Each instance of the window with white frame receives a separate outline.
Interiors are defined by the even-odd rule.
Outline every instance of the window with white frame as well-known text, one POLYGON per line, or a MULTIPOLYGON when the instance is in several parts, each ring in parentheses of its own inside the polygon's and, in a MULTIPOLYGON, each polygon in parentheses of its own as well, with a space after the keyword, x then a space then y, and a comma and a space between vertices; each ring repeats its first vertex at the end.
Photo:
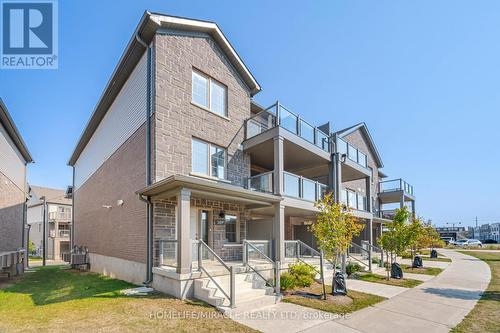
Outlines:
POLYGON ((192 102, 217 114, 226 117, 227 115, 227 87, 213 79, 197 71, 193 70, 192 73, 192 102))
POLYGON ((218 146, 193 138, 192 141, 192 172, 221 179, 226 179, 226 150, 218 146))
POLYGON ((236 215, 226 215, 225 218, 225 236, 227 243, 236 243, 238 240, 237 225, 238 227, 238 219, 236 215))

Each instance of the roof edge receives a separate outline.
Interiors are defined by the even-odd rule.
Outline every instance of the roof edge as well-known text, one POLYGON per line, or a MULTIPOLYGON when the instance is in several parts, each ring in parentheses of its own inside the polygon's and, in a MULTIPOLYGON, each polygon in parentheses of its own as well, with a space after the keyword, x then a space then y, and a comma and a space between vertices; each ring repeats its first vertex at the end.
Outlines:
POLYGON ((3 126, 14 143, 17 148, 24 159, 26 163, 30 163, 34 162, 32 157, 13 120, 10 115, 6 106, 0 97, 0 122, 3 126))
POLYGON ((336 132, 337 136, 344 137, 354 132, 359 129, 362 129, 365 133, 368 138, 368 140, 369 144, 373 151, 378 164, 378 167, 381 168, 384 166, 380 155, 373 139, 370 133, 366 124, 366 123, 362 122, 342 130, 336 132))
POLYGON ((207 32, 211 34, 222 47, 224 51, 240 74, 250 90, 253 96, 262 89, 243 61, 216 23, 212 22, 156 13, 145 11, 110 78, 104 89, 102 94, 74 149, 67 165, 74 166, 77 160, 107 112, 145 50, 145 48, 136 38, 138 35, 147 45, 151 42, 155 34, 159 28, 168 28, 207 32))

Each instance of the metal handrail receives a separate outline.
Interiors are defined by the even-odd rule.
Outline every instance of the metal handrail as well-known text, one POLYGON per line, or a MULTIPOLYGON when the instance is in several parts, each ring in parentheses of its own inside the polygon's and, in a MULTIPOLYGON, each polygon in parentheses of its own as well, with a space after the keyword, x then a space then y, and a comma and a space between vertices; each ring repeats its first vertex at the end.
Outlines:
POLYGON ((351 242, 351 244, 350 242, 351 247, 358 248, 362 251, 367 252, 368 256, 368 264, 367 264, 361 260, 360 260, 353 256, 348 252, 350 252, 348 248, 347 255, 349 257, 361 263, 369 268, 369 271, 373 270, 372 269, 371 255, 371 251, 366 249, 359 245, 351 242))
MULTIPOLYGON (((248 262, 248 245, 268 261, 272 264, 273 268, 276 268, 276 263, 256 247, 253 244, 246 240, 243 240, 243 246, 244 244, 243 253, 243 261, 244 265, 245 265, 253 271, 267 283, 265 284, 269 284, 269 282, 258 270, 251 266, 248 262)), ((276 287, 277 283, 275 280, 275 283, 271 283, 271 287, 276 287)))
POLYGON ((198 269, 204 272, 222 293, 223 293, 225 297, 229 299, 231 308, 235 308, 235 274, 232 266, 228 266, 207 244, 202 241, 203 240, 198 239, 198 269), (230 274, 230 289, 229 296, 226 292, 215 280, 208 272, 203 266, 202 253, 202 246, 206 248, 220 264, 228 270, 230 274))
POLYGON ((315 252, 318 256, 321 256, 321 253, 313 248, 302 241, 301 240, 297 240, 297 241, 300 245, 305 247, 311 251, 311 252, 315 252))
POLYGON ((368 242, 366 243, 369 247, 370 248, 374 250, 374 252, 380 253, 380 257, 381 256, 379 265, 380 267, 384 267, 384 253, 383 249, 376 246, 368 242))

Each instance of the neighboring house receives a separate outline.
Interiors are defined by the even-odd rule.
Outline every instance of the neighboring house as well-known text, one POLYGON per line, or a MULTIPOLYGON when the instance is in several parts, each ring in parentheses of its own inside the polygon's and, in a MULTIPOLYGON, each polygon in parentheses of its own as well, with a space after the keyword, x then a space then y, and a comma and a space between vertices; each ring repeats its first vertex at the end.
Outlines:
POLYGON ((387 217, 381 213, 385 205, 414 203, 413 187, 399 180, 384 186, 381 159, 366 126, 362 124, 334 133, 327 124, 314 127, 279 103, 265 109, 251 99, 262 89, 253 75, 215 23, 145 12, 68 162, 74 169, 73 199, 74 203, 74 245, 88 246, 92 270, 137 283, 152 284, 154 288, 178 297, 198 296, 203 284, 194 284, 212 271, 204 262, 210 258, 212 263, 224 261, 211 268, 229 274, 224 268, 235 264, 236 271, 261 251, 280 269, 306 252, 314 252, 315 242, 307 227, 315 221, 317 210, 313 203, 328 190, 353 208, 353 213, 368 226, 360 239, 373 243, 387 217))
POLYGON ((27 244, 26 239, 26 203, 28 191, 26 182, 27 172, 27 164, 33 162, 32 158, 21 136, 8 112, 6 107, 0 98, 0 253, 5 252, 16 251, 20 249, 26 249, 27 244))
POLYGON ((30 198, 28 202, 27 215, 27 219, 29 227, 29 240, 34 243, 35 251, 34 255, 42 256, 43 251, 44 224, 46 228, 45 234, 46 238, 47 255, 45 259, 61 259, 61 253, 69 252, 70 248, 70 229, 72 218, 72 201, 65 190, 30 185, 30 198))

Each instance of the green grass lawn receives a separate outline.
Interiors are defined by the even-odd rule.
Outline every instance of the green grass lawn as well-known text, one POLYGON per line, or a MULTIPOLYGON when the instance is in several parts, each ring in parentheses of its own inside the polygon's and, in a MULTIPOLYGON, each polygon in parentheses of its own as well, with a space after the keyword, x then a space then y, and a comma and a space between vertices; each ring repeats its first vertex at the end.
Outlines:
POLYGON ((464 251, 462 253, 476 257, 486 262, 489 266, 491 270, 491 280, 486 291, 473 309, 458 326, 451 330, 451 332, 456 333, 481 332, 484 333, 493 332, 497 333, 500 332, 500 253, 484 252, 479 251, 475 252, 464 251))
MULTIPOLYGON (((340 302, 335 302, 335 295, 332 299, 330 296, 327 300, 307 298, 302 296, 294 295, 288 295, 283 298, 283 302, 293 303, 295 304, 328 312, 340 314, 349 313, 356 311, 384 300, 386 298, 375 295, 349 290, 347 296, 352 299, 352 302, 345 302, 346 298, 342 297, 339 298, 340 302)), ((315 294, 322 294, 322 284, 315 284, 306 290, 315 294)), ((326 286, 327 293, 332 293, 331 285, 326 286)), ((347 282, 347 288, 349 289, 348 280, 347 282)))
POLYGON ((425 266, 425 261, 435 261, 446 262, 450 262, 453 261, 449 258, 440 257, 436 258, 424 257, 422 257, 422 259, 425 266))
POLYGON ((388 285, 404 287, 408 288, 412 288, 422 283, 422 281, 420 281, 412 279, 405 279, 407 278, 399 279, 391 279, 387 280, 385 276, 380 275, 371 273, 363 273, 359 274, 358 279, 363 281, 370 282, 379 283, 388 285))
POLYGON ((433 276, 437 275, 443 271, 443 269, 434 267, 432 267, 412 268, 411 265, 401 265, 401 267, 404 273, 413 273, 418 274, 433 275, 433 276))
POLYGON ((218 317, 215 309, 200 302, 176 300, 161 294, 139 297, 124 296, 120 291, 135 286, 126 282, 91 273, 70 270, 65 266, 38 267, 32 272, 25 273, 23 277, 5 289, 0 289, 0 327, 0 332, 51 331, 103 331, 126 332, 144 331, 207 332, 256 332, 229 319, 218 317), (186 313, 195 313, 205 317, 201 319, 178 318, 186 313))

